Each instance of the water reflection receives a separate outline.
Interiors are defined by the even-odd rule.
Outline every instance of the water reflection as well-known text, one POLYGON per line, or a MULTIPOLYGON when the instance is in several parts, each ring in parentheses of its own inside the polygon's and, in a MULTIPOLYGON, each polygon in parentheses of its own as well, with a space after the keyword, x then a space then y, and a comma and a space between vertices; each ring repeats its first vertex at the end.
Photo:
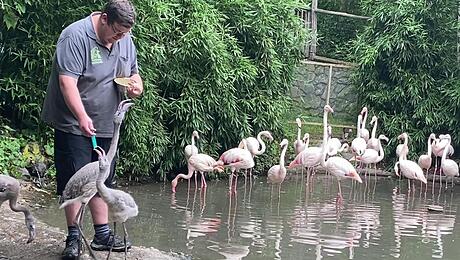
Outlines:
MULTIPOLYGON (((192 183, 188 189, 181 189, 175 194, 171 193, 169 184, 155 184, 129 188, 137 202, 140 210, 139 216, 128 223, 133 231, 131 237, 135 245, 155 247, 165 251, 181 252, 195 259, 379 259, 397 258, 404 259, 456 259, 460 251, 454 241, 460 239, 459 225, 455 220, 458 214, 456 206, 460 201, 458 187, 452 192, 442 190, 433 194, 420 193, 418 186, 415 192, 407 193, 406 183, 396 180, 367 178, 363 184, 348 182, 342 182, 343 201, 337 204, 337 183, 334 178, 315 175, 306 186, 306 176, 292 174, 286 179, 279 192, 277 188, 272 191, 272 187, 262 178, 249 181, 240 180, 237 194, 229 196, 227 182, 221 181, 209 182, 207 188, 196 188, 192 183), (427 206, 433 204, 443 206, 444 212, 439 213, 427 211, 427 206)), ((57 223, 65 229, 65 221, 49 217, 57 214, 57 204, 51 203, 47 211, 43 210, 37 212, 39 219, 53 219, 52 226, 57 223)), ((428 191, 433 190, 428 185, 428 191)))

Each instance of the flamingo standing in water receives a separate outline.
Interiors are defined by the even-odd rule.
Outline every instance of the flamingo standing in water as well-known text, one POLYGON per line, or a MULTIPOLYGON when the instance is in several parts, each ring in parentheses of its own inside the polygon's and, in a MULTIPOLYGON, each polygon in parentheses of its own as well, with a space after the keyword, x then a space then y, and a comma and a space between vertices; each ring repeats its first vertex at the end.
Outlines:
POLYGON ((370 164, 374 164, 374 172, 376 178, 376 173, 377 169, 376 168, 376 164, 383 160, 384 156, 384 151, 381 142, 381 140, 385 140, 387 142, 390 140, 384 135, 379 135, 378 139, 377 137, 379 151, 370 148, 366 149, 363 155, 359 156, 356 157, 356 160, 365 164, 366 168, 365 177, 367 172, 369 163, 370 164))
POLYGON ((395 164, 394 168, 396 175, 400 176, 399 172, 408 179, 409 186, 409 190, 411 190, 411 186, 410 179, 416 180, 420 180, 422 183, 427 184, 427 181, 424 175, 422 168, 416 163, 412 161, 406 159, 408 152, 408 136, 406 132, 397 137, 404 140, 403 146, 399 158, 398 162, 395 164))
POLYGON ((327 172, 329 172, 337 178, 339 191, 338 195, 339 200, 342 200, 342 195, 340 181, 345 178, 348 178, 356 180, 360 183, 362 183, 361 177, 357 174, 356 170, 351 163, 347 160, 341 157, 337 156, 329 157, 326 161, 327 149, 327 117, 329 112, 332 113, 333 109, 328 105, 324 106, 323 125, 323 135, 322 156, 320 162, 327 172))
POLYGON ((187 179, 189 180, 193 175, 195 171, 201 172, 201 186, 202 188, 207 186, 205 179, 204 172, 211 172, 215 170, 219 172, 223 172, 223 167, 218 165, 216 161, 211 157, 209 155, 200 153, 201 154, 195 154, 190 157, 188 161, 188 175, 182 174, 178 174, 173 180, 171 184, 172 186, 172 192, 175 193, 177 184, 180 178, 187 179))
MULTIPOLYGON (((294 147, 295 153, 296 155, 303 151, 307 147, 304 140, 301 139, 301 129, 302 123, 301 125, 301 120, 300 118, 296 118, 296 122, 298 129, 297 134, 297 138, 295 142, 294 143, 294 147)), ((304 137, 305 139, 305 136, 304 137)))
MULTIPOLYGON (((192 155, 197 154, 198 154, 198 149, 196 145, 195 144, 195 139, 199 139, 199 135, 197 131, 193 131, 192 134, 191 140, 191 144, 186 146, 184 149, 184 152, 187 163, 189 159, 192 155)), ((197 185, 196 176, 195 177, 195 186, 197 185)), ((188 180, 190 186, 190 177, 188 180)))
POLYGON ((451 136, 448 134, 440 136, 441 141, 442 140, 448 140, 447 144, 444 149, 441 160, 441 168, 444 173, 446 176, 446 190, 447 188, 447 177, 451 176, 452 180, 452 187, 453 189, 454 180, 453 182, 454 177, 459 176, 459 168, 458 164, 454 161, 446 158, 449 151, 449 147, 451 143, 451 136))
POLYGON ((279 164, 271 167, 268 172, 267 179, 268 177, 268 182, 274 184, 279 184, 279 192, 280 194, 281 184, 284 180, 285 179, 287 170, 284 164, 285 162, 285 156, 288 145, 288 140, 284 138, 280 144, 282 150, 281 153, 280 157, 279 164))
POLYGON ((225 167, 229 167, 231 169, 231 173, 229 183, 229 192, 232 193, 233 177, 235 177, 235 187, 233 191, 236 193, 237 177, 239 176, 235 172, 241 169, 250 169, 254 167, 254 162, 253 157, 249 150, 245 149, 247 147, 247 143, 246 139, 241 140, 243 144, 243 148, 233 148, 228 150, 222 154, 217 162, 217 164, 225 167))
POLYGON ((371 137, 367 142, 367 148, 369 149, 373 149, 377 151, 379 151, 379 141, 377 137, 376 136, 377 123, 378 119, 376 116, 373 116, 370 123, 373 124, 373 128, 371 133, 371 137))
MULTIPOLYGON (((258 155, 262 155, 266 150, 266 145, 262 138, 262 136, 263 136, 267 138, 271 141, 273 141, 273 137, 269 131, 262 131, 258 133, 257 138, 251 137, 245 138, 246 142, 246 144, 245 144, 241 141, 238 147, 241 148, 246 148, 251 154, 253 158, 258 155)), ((250 167, 249 172, 250 178, 252 175, 252 167, 251 169, 250 167)))
POLYGON ((357 136, 356 138, 352 140, 351 147, 352 151, 356 158, 357 155, 362 155, 367 147, 367 143, 365 139, 361 137, 361 132, 360 128, 361 128, 362 115, 360 114, 358 115, 357 128, 357 136))
POLYGON ((437 138, 436 137, 434 133, 431 133, 428 139, 427 144, 428 142, 427 154, 424 154, 420 156, 418 160, 418 164, 422 169, 426 169, 426 177, 428 177, 428 173, 432 163, 432 141, 437 138))
MULTIPOLYGON (((438 139, 434 139, 434 140, 432 143, 432 152, 435 157, 435 164, 434 177, 435 177, 438 167, 438 159, 436 158, 440 157, 441 158, 445 147, 447 146, 447 139, 441 137, 445 136, 441 134, 438 139)), ((448 151, 448 155, 452 155, 454 152, 454 148, 450 145, 449 144, 448 151)), ((439 168, 439 175, 441 179, 441 168, 439 168)))

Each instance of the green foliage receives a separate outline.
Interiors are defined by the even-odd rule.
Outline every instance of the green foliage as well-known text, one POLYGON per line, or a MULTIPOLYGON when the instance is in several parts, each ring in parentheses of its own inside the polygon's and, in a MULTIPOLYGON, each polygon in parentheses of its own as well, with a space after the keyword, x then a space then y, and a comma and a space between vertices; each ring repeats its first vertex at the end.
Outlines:
POLYGON ((0 116, 0 121, 2 125, 0 129, 0 174, 4 174, 8 175, 17 176, 17 167, 24 167, 26 163, 21 155, 21 146, 24 142, 23 138, 18 138, 14 136, 15 130, 11 128, 3 122, 2 118, 0 116))
MULTIPOLYGON (((243 137, 255 135, 262 130, 271 130, 279 140, 282 136, 280 121, 281 112, 287 105, 286 94, 293 76, 293 70, 301 56, 301 47, 305 40, 305 32, 301 30, 300 21, 294 15, 295 1, 189 1, 136 1, 139 18, 134 30, 139 52, 138 57, 146 87, 146 93, 137 103, 139 109, 130 114, 122 145, 122 157, 130 159, 124 161, 123 165, 125 173, 147 174, 153 169, 162 174, 185 166, 183 150, 190 141, 192 131, 196 129, 200 133, 199 145, 201 151, 215 157, 226 150, 236 146, 243 137)), ((269 160, 266 164, 260 163, 256 171, 262 171, 273 164, 269 160)))
MULTIPOLYGON (((456 23, 457 1, 453 0, 435 1, 428 2, 420 0, 385 1, 364 1, 365 6, 373 17, 365 31, 358 37, 354 44, 355 60, 359 65, 355 72, 354 79, 361 104, 370 107, 370 114, 376 114, 379 118, 379 125, 384 133, 389 137, 394 138, 403 132, 407 132, 411 138, 410 151, 420 154, 426 151, 426 140, 430 133, 450 133, 453 137, 453 144, 459 141, 460 118, 458 108, 460 96, 459 89, 458 64, 456 59, 457 27, 456 23)), ((394 154, 395 142, 390 146, 390 152, 394 154)))
MULTIPOLYGON (((301 28, 299 19, 294 15, 294 9, 298 6, 296 1, 267 0, 235 0, 217 1, 167 0, 150 1, 138 0, 134 2, 139 17, 133 31, 137 48, 141 75, 144 80, 145 92, 128 115, 122 131, 119 168, 123 174, 136 175, 163 175, 186 165, 182 149, 189 143, 192 130, 198 130, 200 134, 199 150, 216 157, 228 149, 236 146, 243 137, 255 135, 262 130, 271 130, 278 141, 284 137, 280 121, 282 110, 286 108, 289 100, 286 96, 293 78, 293 71, 301 56, 301 50, 306 38, 306 32, 301 28)), ((2 28, 0 36, 0 112, 20 127, 33 129, 46 144, 51 131, 43 131, 39 118, 49 75, 49 70, 57 39, 63 28, 101 8, 105 1, 84 1, 80 0, 62 1, 39 0, 30 2, 25 13, 15 13, 20 16, 15 27, 2 28)), ((52 145, 44 147, 47 154, 52 155, 52 145)))

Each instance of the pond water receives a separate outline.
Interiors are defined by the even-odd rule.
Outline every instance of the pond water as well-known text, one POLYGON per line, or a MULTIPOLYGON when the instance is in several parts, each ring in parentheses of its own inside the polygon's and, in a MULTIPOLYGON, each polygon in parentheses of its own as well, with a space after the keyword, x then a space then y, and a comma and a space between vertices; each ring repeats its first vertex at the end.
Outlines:
MULTIPOLYGON (((164 251, 180 252, 193 259, 391 259, 460 259, 460 224, 455 220, 460 216, 457 210, 460 200, 460 187, 445 191, 437 186, 432 189, 430 181, 426 193, 417 185, 415 191, 408 192, 406 181, 389 178, 369 178, 362 184, 342 181, 343 201, 337 201, 337 181, 333 178, 318 174, 307 187, 302 175, 289 173, 278 194, 278 186, 272 188, 263 176, 245 183, 243 176, 239 180, 237 194, 229 196, 227 181, 209 181, 207 189, 195 188, 193 179, 189 189, 186 181, 179 182, 176 194, 171 193, 170 183, 125 187, 133 195, 139 206, 139 216, 128 221, 127 225, 130 238, 135 245, 157 248, 164 251), (432 204, 444 206, 444 212, 427 211, 427 207, 432 204)), ((64 213, 58 209, 57 201, 53 200, 47 207, 36 212, 39 218, 50 224, 65 229, 64 213)), ((92 234, 92 228, 86 225, 87 235, 92 234)))

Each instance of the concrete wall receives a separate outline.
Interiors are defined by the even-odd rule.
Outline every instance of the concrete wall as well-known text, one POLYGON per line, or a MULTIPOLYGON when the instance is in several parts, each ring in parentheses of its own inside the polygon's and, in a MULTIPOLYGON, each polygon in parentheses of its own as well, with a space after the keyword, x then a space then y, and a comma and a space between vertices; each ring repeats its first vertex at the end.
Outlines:
MULTIPOLYGON (((291 89, 291 96, 294 100, 305 112, 305 114, 322 116, 324 106, 326 102, 328 94, 327 92, 330 67, 317 64, 312 64, 302 63, 298 69, 296 79, 291 89)), ((348 118, 353 119, 359 112, 356 107, 357 99, 357 95, 353 91, 351 84, 351 69, 344 67, 333 67, 332 72, 331 85, 329 97, 329 104, 334 110, 334 117, 348 118)))

